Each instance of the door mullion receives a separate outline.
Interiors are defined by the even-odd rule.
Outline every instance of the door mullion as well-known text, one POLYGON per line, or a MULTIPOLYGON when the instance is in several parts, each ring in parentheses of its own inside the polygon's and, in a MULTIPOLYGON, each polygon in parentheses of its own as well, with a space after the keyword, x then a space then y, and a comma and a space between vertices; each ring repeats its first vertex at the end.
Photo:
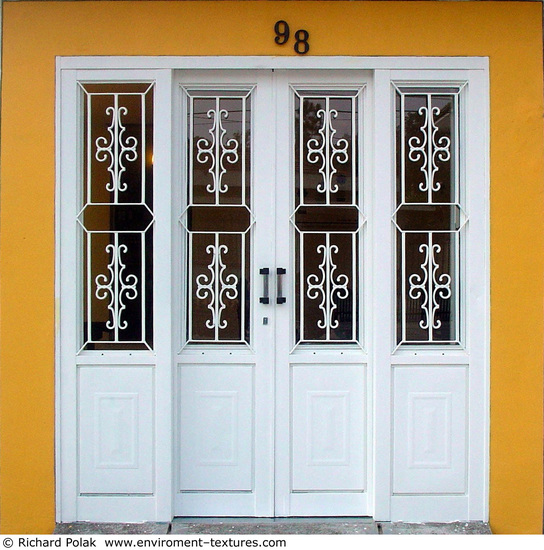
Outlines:
POLYGON ((276 267, 286 267, 287 272, 284 278, 284 294, 287 298, 285 304, 276 305, 276 347, 275 384, 276 388, 275 457, 275 516, 291 516, 290 502, 291 428, 291 405, 290 398, 291 388, 289 358, 289 352, 292 346, 291 329, 293 320, 294 296, 291 282, 294 276, 294 259, 290 250, 292 245, 291 228, 288 221, 291 208, 290 194, 293 178, 291 163, 291 149, 294 143, 291 125, 291 102, 288 73, 283 71, 275 71, 274 76, 275 95, 276 157, 276 201, 275 231, 277 244, 276 253, 276 267))

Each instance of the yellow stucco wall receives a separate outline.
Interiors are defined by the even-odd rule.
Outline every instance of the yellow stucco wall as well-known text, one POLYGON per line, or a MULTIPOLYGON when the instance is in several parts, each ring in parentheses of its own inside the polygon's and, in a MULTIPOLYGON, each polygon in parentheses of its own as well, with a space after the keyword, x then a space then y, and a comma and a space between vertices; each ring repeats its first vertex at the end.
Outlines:
POLYGON ((543 343, 544 339, 543 295, 544 241, 541 3, 494 2, 274 2, 153 2, 5 2, 2 99, 0 298, 1 320, 0 531, 50 533, 54 526, 54 215, 55 155, 54 144, 55 64, 56 55, 293 55, 292 49, 275 46, 271 30, 276 19, 287 19, 294 29, 303 27, 311 32, 311 55, 372 55, 490 56, 491 95, 491 427, 490 520, 495 533, 539 533, 542 528, 543 343))

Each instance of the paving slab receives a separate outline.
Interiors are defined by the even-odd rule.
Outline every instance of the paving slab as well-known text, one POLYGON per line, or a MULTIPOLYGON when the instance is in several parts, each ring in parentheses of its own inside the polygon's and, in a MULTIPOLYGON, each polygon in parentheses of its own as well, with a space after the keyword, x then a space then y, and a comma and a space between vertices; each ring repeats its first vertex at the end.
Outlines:
POLYGON ((107 534, 124 535, 147 534, 160 535, 169 533, 170 526, 170 522, 153 522, 131 523, 105 523, 83 522, 75 522, 71 523, 57 523, 53 534, 69 535, 72 534, 107 534))
POLYGON ((251 520, 247 518, 227 519, 205 519, 175 518, 172 523, 171 534, 191 534, 246 535, 254 534, 261 535, 271 535, 312 534, 316 535, 343 534, 355 535, 360 534, 378 534, 376 523, 370 518, 351 519, 343 518, 315 518, 261 519, 251 520))
POLYGON ((53 534, 66 535, 76 534, 89 535, 97 534, 130 535, 136 534, 149 535, 192 535, 196 534, 219 535, 269 535, 314 534, 318 535, 339 534, 407 535, 416 534, 442 534, 447 535, 492 534, 489 524, 484 522, 420 523, 386 522, 376 522, 370 518, 361 518, 188 518, 175 518, 172 522, 114 523, 75 522, 57 524, 53 534))
POLYGON ((462 535, 477 534, 484 534, 488 535, 492 534, 489 524, 484 522, 463 522, 441 523, 415 523, 393 522, 378 522, 378 528, 381 534, 388 535, 434 534, 442 534, 447 535, 458 534, 462 535))

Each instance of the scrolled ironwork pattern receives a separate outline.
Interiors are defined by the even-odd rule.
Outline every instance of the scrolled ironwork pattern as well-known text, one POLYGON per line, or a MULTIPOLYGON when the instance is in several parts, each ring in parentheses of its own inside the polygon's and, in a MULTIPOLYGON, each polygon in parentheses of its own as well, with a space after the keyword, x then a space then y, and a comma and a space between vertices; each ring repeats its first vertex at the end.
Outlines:
POLYGON ((326 244, 317 246, 317 252, 322 255, 322 260, 318 267, 320 274, 309 274, 306 279, 307 286, 306 293, 307 297, 312 300, 322 299, 319 305, 322 314, 322 318, 317 320, 317 326, 326 331, 326 339, 329 340, 331 335, 331 330, 338 328, 339 324, 338 320, 334 319, 334 313, 337 308, 337 299, 343 300, 348 298, 349 294, 348 283, 349 285, 349 277, 344 274, 335 274, 338 267, 333 258, 333 254, 336 255, 339 250, 338 246, 330 243, 330 235, 326 233, 326 244))
POLYGON ((362 87, 311 89, 294 87, 294 121, 295 135, 293 154, 295 160, 293 184, 294 209, 290 217, 294 228, 295 269, 296 273, 294 301, 294 346, 343 344, 362 345, 362 337, 360 307, 361 259, 361 229, 365 222, 362 212, 363 195, 358 176, 362 167, 360 154, 362 113, 362 87))
POLYGON ((418 87, 397 88, 396 104, 397 114, 397 203, 392 219, 397 231, 397 344, 460 344, 461 321, 460 278, 464 211, 460 186, 460 89, 453 87, 418 87))
POLYGON ((215 336, 215 340, 219 340, 219 330, 227 328, 228 324, 227 320, 222 318, 222 314, 226 307, 224 299, 235 300, 238 296, 237 286, 239 281, 237 276, 232 273, 225 275, 227 267, 223 261, 222 255, 228 253, 228 248, 225 244, 219 245, 219 236, 216 234, 215 244, 211 244, 206 247, 206 253, 211 256, 211 261, 208 265, 209 274, 204 273, 197 276, 195 280, 196 284, 195 296, 201 300, 209 299, 208 308, 211 313, 211 318, 207 320, 205 324, 207 328, 214 330, 215 336))
POLYGON ((115 242, 106 246, 105 250, 110 256, 110 261, 107 266, 109 274, 100 274, 95 277, 95 284, 96 286, 95 295, 98 300, 109 300, 107 307, 110 313, 110 317, 106 324, 107 329, 114 331, 116 341, 119 335, 119 330, 125 330, 128 326, 127 320, 123 318, 123 312, 126 308, 125 300, 135 300, 138 296, 138 277, 133 274, 123 275, 127 265, 123 262, 122 255, 128 253, 128 247, 124 244, 119 244, 117 236, 115 234, 115 242))
POLYGON ((126 83, 81 83, 84 129, 82 133, 82 207, 76 219, 83 233, 82 243, 85 268, 82 274, 84 299, 83 304, 83 327, 82 350, 150 350, 153 346, 153 238, 154 227, 153 182, 154 84, 149 82, 126 83))
POLYGON ((335 162, 343 164, 347 163, 349 159, 349 142, 346 138, 335 139, 336 130, 333 126, 333 121, 338 115, 338 111, 334 109, 329 109, 329 99, 328 97, 326 102, 327 108, 318 110, 316 114, 318 119, 321 119, 322 123, 318 130, 321 139, 313 138, 309 139, 307 143, 307 161, 312 164, 316 164, 320 163, 319 172, 322 177, 322 182, 317 185, 316 190, 320 193, 337 193, 339 189, 338 185, 332 183, 336 171, 335 162))
POLYGON ((437 315, 440 305, 438 299, 446 300, 451 297, 451 288, 452 278, 448 273, 437 274, 440 266, 436 260, 436 256, 441 252, 441 245, 432 243, 432 238, 430 235, 429 240, 429 244, 421 244, 419 248, 420 253, 424 254, 424 259, 422 264, 420 265, 423 275, 417 274, 412 274, 408 277, 409 285, 409 297, 413 300, 421 300, 421 308, 424 318, 418 323, 422 330, 435 330, 440 328, 442 324, 437 315))
POLYGON ((105 109, 106 114, 111 116, 111 123, 107 130, 109 134, 109 139, 103 136, 98 137, 95 142, 96 149, 95 156, 96 160, 100 162, 107 162, 109 159, 109 165, 107 169, 111 176, 111 180, 106 185, 106 190, 115 194, 115 202, 117 201, 118 193, 126 191, 128 188, 127 183, 122 181, 123 174, 126 170, 125 162, 135 162, 138 158, 138 151, 137 153, 138 142, 137 138, 133 136, 124 137, 126 129, 122 122, 122 116, 128 115, 128 109, 124 106, 119 106, 118 101, 118 96, 114 95, 115 105, 105 109))
POLYGON ((212 177, 212 182, 205 189, 210 193, 216 195, 218 201, 219 193, 226 193, 228 190, 228 185, 222 181, 224 175, 227 171, 224 163, 234 164, 238 162, 239 158, 238 150, 239 142, 234 137, 225 141, 224 137, 227 132, 222 123, 222 119, 227 119, 229 115, 228 110, 219 108, 219 100, 217 100, 217 105, 215 109, 211 109, 207 111, 207 117, 212 120, 212 127, 209 129, 210 139, 202 138, 198 139, 196 143, 197 152, 196 159, 199 163, 204 164, 211 161, 211 165, 208 171, 212 177))
POLYGON ((435 118, 441 114, 440 107, 430 105, 431 99, 428 97, 428 105, 419 108, 418 113, 424 117, 424 122, 420 128, 421 136, 411 136, 408 140, 409 149, 408 154, 409 161, 418 162, 423 161, 420 169, 424 176, 425 180, 419 183, 419 188, 421 192, 428 192, 430 197, 432 197, 432 193, 441 190, 441 182, 435 181, 435 176, 439 169, 437 162, 446 162, 450 160, 451 156, 450 150, 451 144, 451 139, 447 136, 436 137, 439 129, 435 122, 435 118))
POLYGON ((227 345, 249 344, 251 337, 251 293, 251 251, 253 215, 251 210, 252 124, 253 85, 243 89, 226 86, 215 89, 183 88, 186 105, 187 155, 186 205, 178 219, 183 228, 187 246, 187 289, 188 301, 183 338, 184 345, 217 344, 227 345))

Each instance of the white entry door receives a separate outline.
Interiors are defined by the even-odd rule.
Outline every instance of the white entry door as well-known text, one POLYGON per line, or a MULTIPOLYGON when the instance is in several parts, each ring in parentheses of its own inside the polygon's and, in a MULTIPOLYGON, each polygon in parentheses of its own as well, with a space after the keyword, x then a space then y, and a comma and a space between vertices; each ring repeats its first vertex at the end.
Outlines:
POLYGON ((178 275, 179 347, 177 355, 177 515, 218 516, 367 515, 368 360, 364 349, 365 237, 363 144, 365 73, 352 74, 285 71, 234 72, 228 73, 193 72, 180 78, 181 113, 178 119, 180 132, 178 275))
POLYGON ((486 518, 488 380, 487 61, 467 58, 281 58, 67 58, 59 62, 57 291, 59 296, 58 369, 58 521, 168 521, 173 516, 240 516, 369 515, 384 521, 448 521, 486 518))

